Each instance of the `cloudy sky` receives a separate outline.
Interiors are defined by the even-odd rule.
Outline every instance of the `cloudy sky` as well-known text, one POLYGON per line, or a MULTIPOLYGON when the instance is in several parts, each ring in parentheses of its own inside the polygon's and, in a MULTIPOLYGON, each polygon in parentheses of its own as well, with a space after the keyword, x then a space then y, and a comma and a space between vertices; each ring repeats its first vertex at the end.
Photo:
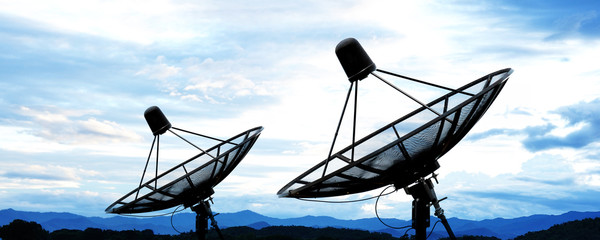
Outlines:
MULTIPOLYGON (((153 137, 142 115, 149 106, 158 105, 174 126, 225 139, 253 127, 264 126, 264 131, 248 155, 225 181, 216 187, 214 212, 234 212, 247 209, 273 217, 323 215, 346 219, 374 217, 375 200, 345 204, 319 203, 277 198, 276 192, 292 179, 327 157, 349 84, 333 50, 339 41, 351 36, 359 40, 379 68, 455 88, 491 72, 509 67, 515 72, 492 107, 461 143, 440 159, 439 181, 436 190, 448 217, 472 219, 509 218, 538 214, 559 214, 571 211, 600 211, 600 65, 600 4, 596 1, 313 1, 4 1, 0 3, 0 207, 29 211, 65 211, 91 216, 109 217, 103 209, 138 185, 153 137)), ((390 89, 371 77, 361 81, 358 135, 364 135, 415 108, 416 104, 404 96, 386 93, 390 89)), ((411 197, 401 190, 379 200, 379 216, 410 219, 411 197)), ((426 102, 439 93, 397 80, 399 86, 426 102)), ((161 160, 158 171, 163 171, 183 160, 176 153, 161 160)), ((349 121, 343 124, 336 149, 349 144, 349 121)), ((358 199, 378 195, 381 190, 343 197, 336 200, 358 199)))

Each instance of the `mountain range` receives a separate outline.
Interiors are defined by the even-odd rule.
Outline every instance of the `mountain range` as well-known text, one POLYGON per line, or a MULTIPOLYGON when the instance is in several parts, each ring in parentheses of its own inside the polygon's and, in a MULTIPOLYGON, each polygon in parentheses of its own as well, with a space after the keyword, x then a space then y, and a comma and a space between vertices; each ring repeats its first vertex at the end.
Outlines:
MULTIPOLYGON (((180 232, 187 232, 195 230, 195 213, 179 213, 172 216, 162 216, 146 218, 120 216, 106 217, 87 217, 69 213, 43 212, 29 212, 6 209, 0 211, 0 226, 8 224, 16 219, 38 222, 45 229, 51 232, 60 229, 72 229, 83 230, 87 228, 107 229, 120 231, 125 230, 142 230, 149 229, 158 234, 176 234, 180 232)), ((576 220, 600 217, 600 212, 570 212, 559 215, 538 215, 509 219, 500 218, 477 221, 454 218, 447 219, 456 236, 469 235, 494 236, 503 239, 510 239, 529 232, 547 229, 554 225, 576 220)), ((369 218, 353 220, 345 220, 324 216, 307 216, 295 218, 275 218, 262 215, 245 209, 245 211, 218 214, 215 218, 220 228, 239 226, 246 226, 258 229, 270 226, 303 226, 320 228, 325 227, 347 228, 389 233, 397 237, 402 236, 407 229, 394 229, 383 225, 378 218, 369 218)), ((410 220, 388 219, 382 219, 387 225, 400 227, 412 225, 410 220)), ((438 223, 431 235, 431 240, 447 236, 445 228, 438 223)), ((432 217, 431 226, 439 219, 432 217)))

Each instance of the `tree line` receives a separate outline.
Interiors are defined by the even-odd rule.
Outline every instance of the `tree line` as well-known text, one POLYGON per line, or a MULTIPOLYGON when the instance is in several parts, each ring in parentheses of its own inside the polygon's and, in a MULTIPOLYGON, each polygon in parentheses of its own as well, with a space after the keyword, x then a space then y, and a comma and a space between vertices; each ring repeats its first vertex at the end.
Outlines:
MULTIPOLYGON (((42 228, 41 225, 35 222, 29 222, 17 219, 7 225, 0 227, 0 238, 4 240, 197 240, 197 235, 193 232, 188 232, 177 235, 164 235, 156 234, 151 230, 126 230, 122 231, 106 230, 95 228, 88 228, 84 230, 79 230, 63 229, 50 232, 42 228)), ((394 240, 403 238, 396 238, 387 233, 381 233, 350 229, 326 228, 315 228, 295 226, 270 226, 258 230, 248 227, 232 227, 221 230, 225 239, 230 240, 339 240, 394 240)), ((214 230, 210 230, 205 239, 214 240, 220 239, 214 230)))
MULTIPOLYGON (((188 232, 177 235, 164 235, 156 234, 151 230, 126 230, 122 231, 106 230, 95 228, 88 228, 84 230, 77 230, 63 229, 50 232, 44 229, 37 223, 17 219, 9 224, 0 227, 0 239, 5 240, 194 240, 198 237, 194 232, 188 232)), ((414 236, 405 236, 397 238, 387 233, 371 232, 362 230, 333 228, 316 228, 297 226, 270 226, 258 230, 248 227, 232 227, 221 230, 225 239, 230 240, 368 240, 407 240, 414 239, 414 236)), ((556 225, 546 230, 527 233, 516 238, 513 240, 551 240, 600 239, 600 218, 573 221, 556 225)), ((458 238, 462 240, 499 240, 499 238, 482 236, 463 236, 458 238)), ((218 240, 218 234, 211 229, 206 238, 210 240, 218 240)), ((440 238, 444 240, 449 238, 440 238)))
POLYGON ((600 218, 593 218, 595 219, 587 218, 589 219, 577 220, 561 224, 555 225, 548 229, 543 231, 534 232, 530 232, 514 239, 515 240, 551 240, 574 239, 600 239, 600 218))

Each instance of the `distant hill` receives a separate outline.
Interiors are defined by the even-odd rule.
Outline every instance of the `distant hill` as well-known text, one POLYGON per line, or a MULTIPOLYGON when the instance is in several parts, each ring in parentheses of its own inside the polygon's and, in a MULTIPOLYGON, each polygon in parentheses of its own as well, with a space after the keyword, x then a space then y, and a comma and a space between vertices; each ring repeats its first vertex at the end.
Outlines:
MULTIPOLYGON (((61 229, 69 229, 84 230, 88 228, 95 228, 120 231, 125 230, 139 230, 150 229, 157 234, 173 234, 195 230, 195 213, 181 213, 173 215, 173 225, 177 231, 171 226, 171 216, 167 216, 148 218, 139 218, 119 216, 105 217, 86 217, 69 213, 60 213, 48 212, 44 213, 19 211, 11 209, 0 210, 0 226, 5 225, 16 219, 21 219, 27 221, 34 221, 50 232, 61 229)), ((600 217, 600 212, 570 212, 560 215, 536 215, 511 219, 500 218, 480 221, 464 220, 456 218, 449 218, 450 225, 457 236, 468 235, 492 236, 504 239, 510 239, 526 233, 548 229, 554 225, 576 220, 600 217)), ((309 216, 283 219, 269 217, 247 210, 234 213, 221 213, 215 217, 220 228, 243 226, 259 229, 271 226, 300 226, 321 228, 330 227, 367 230, 368 231, 389 233, 396 237, 402 236, 406 230, 397 230, 386 227, 376 218, 369 218, 353 220, 344 220, 323 216, 309 216)), ((446 231, 442 225, 438 223, 430 239, 435 239, 447 236, 446 231)), ((411 220, 383 219, 388 224, 394 226, 406 226, 411 224, 411 220)), ((438 220, 432 217, 431 226, 438 220)))
POLYGON ((588 218, 590 219, 577 220, 569 222, 556 225, 552 227, 547 230, 542 231, 530 232, 524 235, 515 238, 515 240, 567 240, 590 239, 600 239, 600 218, 593 218, 595 219, 588 218))
MULTIPOLYGON (((528 232, 545 230, 555 225, 571 221, 589 218, 595 218, 600 217, 600 212, 569 212, 559 215, 535 215, 524 217, 510 219, 498 218, 494 219, 477 221, 465 220, 454 218, 449 219, 449 224, 457 235, 470 235, 493 236, 503 239, 511 239, 528 232)), ((440 232, 445 229, 440 228, 440 232)))

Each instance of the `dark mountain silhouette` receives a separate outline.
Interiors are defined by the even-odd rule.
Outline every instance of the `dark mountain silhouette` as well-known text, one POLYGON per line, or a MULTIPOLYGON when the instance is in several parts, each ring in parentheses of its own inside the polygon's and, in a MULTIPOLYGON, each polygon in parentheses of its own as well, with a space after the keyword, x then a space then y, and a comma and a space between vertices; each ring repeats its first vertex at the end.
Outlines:
POLYGON ((257 222, 252 224, 247 225, 247 227, 248 227, 259 230, 263 228, 271 226, 267 223, 263 221, 259 221, 261 222, 257 222))
POLYGON ((589 219, 577 220, 568 222, 556 225, 552 227, 547 230, 542 231, 530 232, 518 237, 514 239, 516 240, 562 240, 594 239, 600 239, 600 218, 593 218, 595 219, 587 218, 589 219))
MULTIPOLYGON (((27 221, 34 221, 50 232, 61 229, 70 229, 83 230, 87 228, 94 228, 119 231, 126 230, 140 230, 149 229, 158 234, 176 234, 180 232, 188 232, 195 229, 195 213, 180 213, 173 216, 173 225, 177 231, 171 226, 171 216, 167 216, 148 218, 139 218, 119 216, 103 217, 86 217, 68 213, 59 213, 49 212, 45 213, 18 211, 12 209, 0 210, 0 225, 5 225, 16 219, 21 219, 27 221)), ((449 223, 456 235, 492 236, 504 239, 510 239, 526 233, 548 229, 554 225, 576 220, 600 217, 600 212, 569 212, 561 215, 536 215, 511 219, 500 218, 480 221, 465 220, 456 218, 450 218, 449 223)), ((309 216, 285 219, 269 217, 247 210, 234 213, 221 213, 215 217, 219 227, 223 228, 241 226, 245 226, 257 229, 261 229, 271 226, 300 226, 322 228, 329 227, 367 230, 373 232, 385 232, 397 237, 402 236, 407 229, 392 229, 385 226, 376 218, 371 218, 352 220, 343 220, 325 216, 309 216)), ((412 225, 410 220, 383 219, 388 225, 399 227, 412 225)), ((441 224, 437 224, 430 239, 435 239, 447 236, 446 231, 441 224)), ((432 227, 438 219, 432 217, 431 223, 432 227)))

